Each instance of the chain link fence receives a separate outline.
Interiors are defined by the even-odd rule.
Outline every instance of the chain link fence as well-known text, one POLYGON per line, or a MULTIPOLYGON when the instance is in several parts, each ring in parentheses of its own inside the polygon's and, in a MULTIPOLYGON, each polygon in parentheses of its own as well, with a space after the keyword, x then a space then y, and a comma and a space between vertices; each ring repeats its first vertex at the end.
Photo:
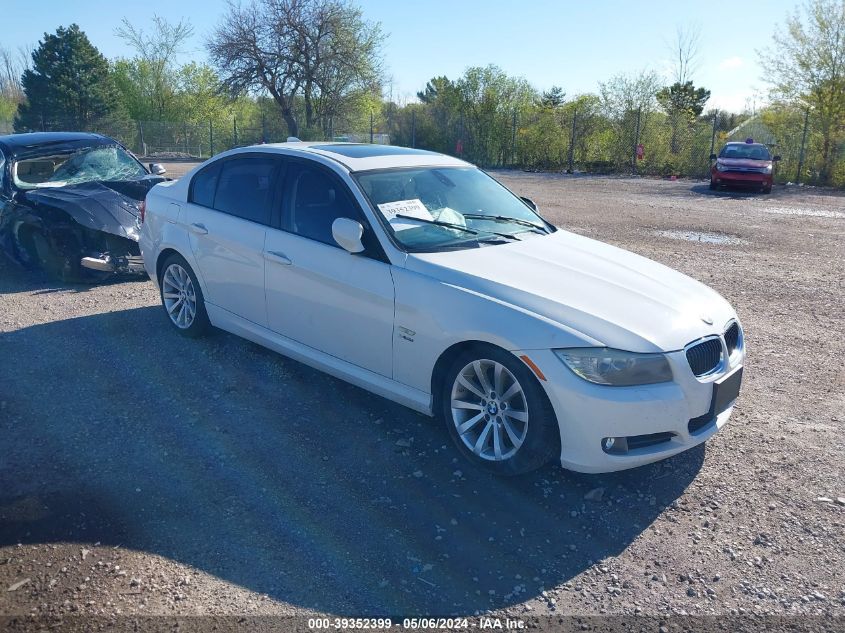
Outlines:
MULTIPOLYGON (((820 123, 810 111, 786 108, 770 108, 727 131, 717 113, 704 117, 670 116, 658 111, 633 110, 614 120, 591 108, 579 110, 571 104, 554 110, 532 109, 525 112, 492 111, 480 116, 464 112, 447 112, 421 106, 389 107, 379 115, 371 117, 369 129, 333 133, 319 140, 406 145, 458 156, 484 167, 506 167, 540 171, 701 178, 709 177, 711 153, 717 153, 725 142, 750 139, 767 144, 782 159, 775 168, 775 181, 845 186, 845 134, 824 136, 820 123)), ((104 121, 83 130, 103 134, 118 140, 138 155, 155 159, 203 159, 235 147, 286 141, 288 135, 286 125, 279 117, 263 117, 259 120, 197 123, 150 121, 104 121)), ((0 134, 12 133, 12 122, 0 120, 0 134)), ((46 129, 70 129, 55 123, 46 129)))

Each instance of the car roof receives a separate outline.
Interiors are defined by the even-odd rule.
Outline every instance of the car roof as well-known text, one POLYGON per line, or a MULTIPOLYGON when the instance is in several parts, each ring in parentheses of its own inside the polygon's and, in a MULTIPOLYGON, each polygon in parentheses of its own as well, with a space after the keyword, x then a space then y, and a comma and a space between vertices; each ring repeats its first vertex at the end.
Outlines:
POLYGON ((322 156, 341 164, 350 171, 355 172, 398 167, 431 166, 468 166, 469 164, 457 158, 434 152, 423 150, 391 145, 327 142, 305 142, 298 141, 254 146, 248 149, 286 150, 285 153, 322 156))
POLYGON ((100 134, 73 132, 33 132, 0 136, 0 148, 11 157, 27 154, 39 153, 39 149, 46 146, 62 149, 72 148, 77 145, 94 143, 99 144, 111 144, 117 142, 100 134))
POLYGON ((743 141, 733 141, 725 143, 725 146, 737 145, 738 146, 754 146, 767 147, 764 143, 750 143, 743 141))

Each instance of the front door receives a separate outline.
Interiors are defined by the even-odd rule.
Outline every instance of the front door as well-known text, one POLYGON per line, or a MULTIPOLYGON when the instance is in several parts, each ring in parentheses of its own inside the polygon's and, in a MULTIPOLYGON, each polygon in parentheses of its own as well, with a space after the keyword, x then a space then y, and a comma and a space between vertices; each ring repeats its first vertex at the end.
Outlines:
POLYGON ((316 349, 384 376, 391 377, 394 304, 394 289, 390 265, 386 262, 376 239, 347 187, 338 176, 320 165, 296 161, 288 168, 282 195, 282 230, 268 229, 264 250, 266 259, 265 283, 269 327, 280 334, 316 349), (351 254, 339 247, 332 238, 331 227, 334 220, 341 217, 353 219, 365 225, 365 253, 351 254))

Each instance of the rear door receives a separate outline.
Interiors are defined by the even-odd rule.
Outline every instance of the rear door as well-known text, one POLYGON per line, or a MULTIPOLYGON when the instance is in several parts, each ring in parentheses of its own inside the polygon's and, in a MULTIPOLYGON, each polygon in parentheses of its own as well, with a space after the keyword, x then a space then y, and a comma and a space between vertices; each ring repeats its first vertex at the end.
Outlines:
POLYGON ((268 326, 264 288, 264 244, 267 230, 276 201, 278 179, 283 166, 282 159, 267 153, 237 155, 216 161, 194 176, 189 193, 189 199, 183 218, 190 237, 193 254, 206 288, 206 301, 264 327, 268 326))

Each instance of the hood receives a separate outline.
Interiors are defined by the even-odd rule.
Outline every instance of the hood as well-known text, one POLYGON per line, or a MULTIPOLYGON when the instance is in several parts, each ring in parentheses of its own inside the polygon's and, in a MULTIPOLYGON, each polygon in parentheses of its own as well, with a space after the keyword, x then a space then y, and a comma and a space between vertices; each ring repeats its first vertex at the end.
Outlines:
POLYGON ((406 268, 443 281, 520 307, 573 329, 609 347, 639 352, 674 351, 705 335, 722 333, 726 324, 735 314, 728 302, 707 286, 679 272, 636 254, 569 232, 559 230, 553 234, 512 243, 458 251, 410 254, 406 261, 406 268))
POLYGON ((768 167, 772 164, 772 160, 756 159, 730 158, 717 158, 717 162, 729 167, 736 167, 755 168, 755 169, 768 167))
POLYGON ((90 182, 53 188, 30 189, 22 194, 23 199, 37 210, 40 205, 48 206, 64 211, 82 226, 137 241, 139 233, 139 204, 151 187, 162 180, 158 178, 146 178, 138 181, 90 182))

